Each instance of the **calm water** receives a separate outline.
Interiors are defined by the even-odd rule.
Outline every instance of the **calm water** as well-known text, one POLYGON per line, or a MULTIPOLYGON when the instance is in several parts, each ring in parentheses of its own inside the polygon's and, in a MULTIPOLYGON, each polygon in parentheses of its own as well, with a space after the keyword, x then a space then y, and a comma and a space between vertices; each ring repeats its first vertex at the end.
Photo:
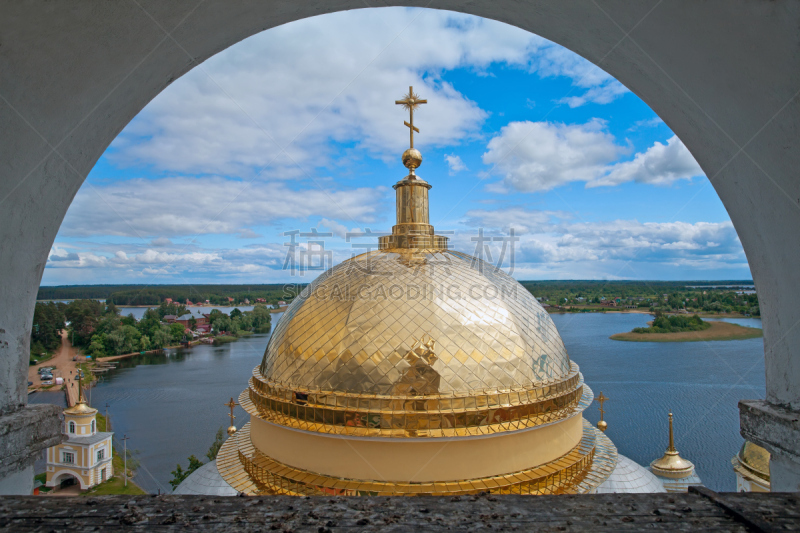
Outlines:
MULTIPOLYGON (((607 433, 623 454, 644 465, 662 455, 667 443, 667 412, 671 409, 675 416, 676 446, 683 456, 693 461, 706 485, 719 492, 736 490, 730 460, 743 442, 738 432, 738 399, 764 398, 763 339, 704 343, 637 343, 610 341, 609 335, 645 325, 650 315, 629 314, 552 315, 572 358, 579 364, 588 385, 598 394, 600 390, 611 399, 606 404, 607 433)), ((148 491, 170 491, 171 471, 191 454, 203 459, 217 429, 228 424, 227 410, 222 404, 232 397, 237 398, 254 368, 261 360, 269 335, 256 335, 219 347, 201 345, 185 350, 171 350, 164 356, 121 360, 119 369, 108 376, 92 390, 92 404, 104 412, 106 402, 117 437, 129 435, 128 447, 134 449, 142 464, 135 481, 148 491)), ((760 327, 760 319, 729 319, 742 325, 760 327)), ((593 424, 599 417, 596 404, 584 413, 593 424)), ((31 402, 52 401, 53 396, 44 394, 30 397, 31 402)), ((237 406, 237 427, 241 427, 248 417, 237 406)), ((273 326, 281 315, 273 315, 273 326)), ((61 393, 55 400, 63 402, 61 393)))

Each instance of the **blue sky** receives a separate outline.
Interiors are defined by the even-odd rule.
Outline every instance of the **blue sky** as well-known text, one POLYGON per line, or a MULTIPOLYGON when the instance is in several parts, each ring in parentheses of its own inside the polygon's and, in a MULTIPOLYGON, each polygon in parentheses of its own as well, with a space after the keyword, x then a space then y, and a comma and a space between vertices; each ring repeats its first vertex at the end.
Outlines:
POLYGON ((425 156, 418 174, 431 183, 431 220, 438 230, 452 231, 453 248, 472 254, 480 227, 487 236, 508 236, 512 228, 518 238, 512 274, 519 279, 749 279, 751 275, 740 242, 717 195, 686 148, 646 104, 602 70, 550 41, 501 23, 437 10, 385 8, 345 12, 299 21, 258 34, 214 56, 166 88, 118 136, 89 175, 66 216, 49 257, 42 284, 127 283, 270 283, 313 280, 318 270, 294 276, 284 268, 289 231, 333 233, 323 240, 334 264, 354 254, 345 232, 360 230, 388 231, 394 221, 394 184, 406 174, 399 157, 408 144, 407 113, 394 103, 412 86, 428 103, 415 114, 416 146, 425 156))

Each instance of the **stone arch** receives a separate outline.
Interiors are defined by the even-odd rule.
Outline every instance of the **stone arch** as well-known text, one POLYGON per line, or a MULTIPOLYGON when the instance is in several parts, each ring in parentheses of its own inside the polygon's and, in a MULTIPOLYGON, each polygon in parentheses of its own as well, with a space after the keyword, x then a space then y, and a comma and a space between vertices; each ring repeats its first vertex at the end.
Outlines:
MULTIPOLYGON (((722 0, 618 3, 611 0, 466 2, 461 0, 440 0, 425 4, 417 1, 391 1, 387 5, 422 6, 468 13, 505 22, 550 39, 601 66, 645 101, 685 143, 705 172, 726 207, 744 247, 759 294, 764 328, 767 400, 744 409, 742 434, 772 451, 776 490, 800 489, 800 429, 791 425, 790 438, 780 436, 782 409, 800 412, 800 285, 800 240, 796 236, 800 221, 800 57, 797 27, 800 23, 800 4, 790 1, 722 0)), ((58 5, 36 0, 0 7, 0 69, 4 74, 0 91, 0 200, 0 363, 0 414, 16 412, 26 404, 25 370, 34 301, 49 250, 68 207, 86 175, 115 136, 159 91, 203 60, 252 34, 301 18, 365 6, 356 0, 294 2, 287 0, 243 0, 232 4, 223 0, 97 4, 87 1, 58 5)))
POLYGON ((88 486, 85 486, 81 477, 78 473, 72 470, 66 469, 57 471, 52 478, 51 486, 55 487, 59 487, 63 483, 71 478, 75 480, 75 484, 79 485, 82 490, 88 489, 88 486))

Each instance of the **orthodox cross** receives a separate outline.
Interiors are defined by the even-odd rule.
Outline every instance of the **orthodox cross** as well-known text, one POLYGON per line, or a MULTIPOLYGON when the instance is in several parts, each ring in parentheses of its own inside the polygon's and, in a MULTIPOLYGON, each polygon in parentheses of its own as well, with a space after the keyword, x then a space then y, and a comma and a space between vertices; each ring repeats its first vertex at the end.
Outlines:
POLYGON ((408 94, 404 96, 404 100, 398 100, 394 103, 401 105, 409 111, 410 115, 410 122, 404 122, 405 126, 409 127, 410 131, 410 148, 414 148, 414 139, 413 134, 415 131, 419 134, 420 130, 413 125, 413 118, 414 110, 419 107, 420 104, 427 104, 427 99, 420 99, 418 94, 413 93, 413 86, 410 86, 408 94))
POLYGON ((238 405, 236 402, 235 403, 232 397, 229 402, 224 404, 222 404, 230 408, 230 414, 231 424, 233 427, 234 423, 235 415, 234 416, 233 411, 234 407, 238 405))
POLYGON ((603 406, 604 402, 608 400, 609 398, 603 395, 602 390, 596 399, 599 402, 600 406, 599 410, 601 415, 601 421, 603 421, 603 416, 605 412, 603 408, 603 406))

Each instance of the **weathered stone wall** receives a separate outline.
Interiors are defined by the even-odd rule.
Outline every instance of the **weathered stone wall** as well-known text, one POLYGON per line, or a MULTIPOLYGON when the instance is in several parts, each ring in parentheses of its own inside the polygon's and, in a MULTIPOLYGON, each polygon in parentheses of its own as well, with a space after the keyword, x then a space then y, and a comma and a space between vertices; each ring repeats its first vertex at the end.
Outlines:
POLYGON ((424 531, 592 531, 723 531, 727 532, 774 531, 795 528, 800 524, 800 500, 791 494, 718 494, 707 491, 703 494, 614 494, 587 496, 499 496, 483 495, 471 497, 286 497, 112 496, 89 498, 14 497, 0 498, 0 528, 11 531, 165 531, 259 532, 264 531, 299 532, 373 531, 388 532, 424 531))

